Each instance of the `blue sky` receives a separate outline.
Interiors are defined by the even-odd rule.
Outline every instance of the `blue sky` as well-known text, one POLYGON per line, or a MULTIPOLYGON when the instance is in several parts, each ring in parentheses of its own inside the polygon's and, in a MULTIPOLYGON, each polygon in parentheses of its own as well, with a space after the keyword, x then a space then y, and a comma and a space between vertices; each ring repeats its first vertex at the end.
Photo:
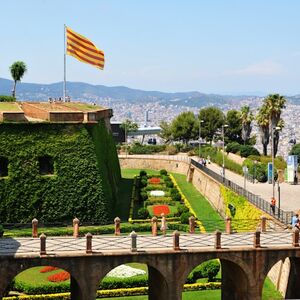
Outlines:
POLYGON ((78 61, 71 57, 67 57, 67 80, 72 81, 81 81, 112 86, 120 85, 149 90, 174 91, 185 91, 196 90, 208 93, 243 93, 259 91, 269 93, 300 94, 300 1, 294 0, 281 1, 269 0, 205 0, 88 0, 1 0, 0 37, 0 77, 10 78, 9 65, 19 59, 27 63, 28 72, 24 77, 24 82, 49 83, 61 81, 63 77, 63 23, 67 24, 74 30, 91 39, 99 48, 104 50, 106 57, 105 71, 101 71, 78 61))

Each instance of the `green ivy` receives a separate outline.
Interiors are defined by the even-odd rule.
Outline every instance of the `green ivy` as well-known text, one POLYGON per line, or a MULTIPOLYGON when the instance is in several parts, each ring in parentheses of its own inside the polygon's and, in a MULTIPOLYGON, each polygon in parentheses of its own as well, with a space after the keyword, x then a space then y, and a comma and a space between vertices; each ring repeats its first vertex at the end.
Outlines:
POLYGON ((0 150, 1 156, 8 158, 9 162, 8 178, 0 178, 0 217, 2 223, 21 223, 30 222, 34 217, 44 222, 69 221, 76 215, 81 221, 95 221, 105 224, 112 220, 112 208, 116 199, 117 185, 121 177, 117 154, 113 139, 106 128, 103 120, 96 124, 91 125, 75 124, 33 123, 20 124, 4 123, 0 124, 0 150), (47 155, 53 158, 54 164, 54 175, 43 176, 39 174, 38 157, 47 155))

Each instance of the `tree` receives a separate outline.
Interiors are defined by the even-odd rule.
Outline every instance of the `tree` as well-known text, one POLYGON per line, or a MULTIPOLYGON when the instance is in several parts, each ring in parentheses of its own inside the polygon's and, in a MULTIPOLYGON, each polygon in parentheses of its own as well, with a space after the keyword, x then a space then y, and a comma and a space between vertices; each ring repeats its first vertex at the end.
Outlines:
POLYGON ((268 111, 266 105, 262 105, 260 108, 258 113, 256 117, 257 125, 258 123, 261 138, 261 142, 263 146, 263 153, 266 157, 267 153, 267 147, 269 143, 270 134, 269 127, 270 127, 269 124, 270 124, 268 111))
POLYGON ((277 153, 279 140, 279 130, 275 131, 274 129, 277 127, 283 127, 283 121, 281 118, 282 109, 286 108, 285 107, 286 101, 285 97, 278 94, 269 94, 263 101, 263 102, 266 107, 267 112, 269 116, 269 118, 270 132, 272 129, 274 133, 274 145, 273 143, 274 157, 275 157, 277 153))
POLYGON ((219 108, 213 107, 209 107, 207 108, 201 109, 199 112, 198 118, 204 122, 201 125, 201 137, 207 138, 206 139, 206 140, 211 142, 213 138, 213 137, 217 131, 224 123, 225 117, 223 113, 219 108))
POLYGON ((225 134, 225 138, 227 143, 237 142, 238 144, 242 143, 241 133, 242 131, 241 114, 239 111, 232 109, 234 110, 229 110, 226 115, 226 123, 228 126, 226 129, 225 134))
POLYGON ((172 129, 171 124, 168 123, 164 121, 163 120, 160 124, 161 132, 160 131, 159 136, 166 142, 164 143, 168 143, 173 140, 172 129))
POLYGON ((14 81, 14 84, 12 92, 12 96, 15 98, 16 92, 16 87, 17 81, 21 81, 21 80, 24 75, 24 74, 27 70, 26 64, 24 62, 20 61, 15 61, 10 67, 10 69, 11 75, 14 81))
POLYGON ((129 132, 137 131, 138 127, 138 124, 128 119, 127 119, 120 125, 120 129, 121 128, 126 131, 129 132))
POLYGON ((253 120, 253 115, 251 111, 249 106, 243 106, 241 109, 241 117, 240 115, 242 126, 242 139, 244 142, 244 144, 246 144, 250 138, 250 136, 252 128, 251 124, 253 120))
POLYGON ((292 148, 289 154, 292 155, 297 155, 298 157, 298 163, 300 163, 300 144, 298 143, 299 144, 295 144, 292 148))
POLYGON ((198 123, 195 116, 193 112, 184 112, 180 114, 174 119, 173 120, 171 124, 171 130, 174 140, 180 141, 182 140, 187 145, 188 141, 196 137, 198 132, 198 123))

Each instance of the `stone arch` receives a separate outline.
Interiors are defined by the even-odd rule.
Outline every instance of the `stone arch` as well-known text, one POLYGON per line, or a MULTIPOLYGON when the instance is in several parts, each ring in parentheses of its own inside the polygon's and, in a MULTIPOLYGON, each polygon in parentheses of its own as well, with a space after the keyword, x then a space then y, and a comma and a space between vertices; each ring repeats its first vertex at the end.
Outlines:
MULTIPOLYGON (((24 260, 6 260, 0 262, 0 298, 2 298, 7 290, 10 286, 14 278, 19 274, 25 271, 35 267, 52 266, 66 271, 71 274, 70 281, 71 295, 75 293, 75 294, 82 295, 82 294, 79 282, 79 276, 68 265, 59 261, 53 260, 50 261, 46 259, 40 259, 36 260, 34 259, 30 260, 26 259, 24 260)), ((81 298, 72 298, 73 299, 83 299, 81 298)))
POLYGON ((221 264, 222 274, 222 299, 231 299, 233 300, 248 299, 249 290, 251 286, 255 286, 255 282, 252 277, 252 270, 243 260, 236 256, 232 253, 225 253, 221 255, 214 255, 216 254, 202 256, 196 255, 193 258, 187 265, 186 269, 184 273, 183 282, 181 282, 182 289, 185 282, 188 276, 196 267, 204 262, 214 259, 219 259, 221 264))
MULTIPOLYGON (((291 253, 281 252, 283 253, 277 253, 277 256, 273 256, 272 258, 268 259, 261 274, 263 284, 265 281, 267 276, 269 276, 276 287, 283 295, 285 298, 292 299, 300 299, 300 292, 299 288, 300 284, 300 257, 291 253)), ((263 288, 261 286, 261 291, 263 288)))

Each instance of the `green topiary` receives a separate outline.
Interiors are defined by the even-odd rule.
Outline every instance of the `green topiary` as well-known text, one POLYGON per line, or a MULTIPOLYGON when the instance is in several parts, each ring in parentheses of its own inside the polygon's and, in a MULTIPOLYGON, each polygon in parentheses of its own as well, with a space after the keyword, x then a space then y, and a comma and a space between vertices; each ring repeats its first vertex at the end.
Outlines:
POLYGON ((174 186, 173 182, 171 181, 167 181, 165 182, 166 186, 166 187, 171 188, 175 187, 174 186))
POLYGON ((189 212, 185 212, 181 214, 180 219, 181 224, 189 224, 189 217, 190 217, 193 215, 189 212))
POLYGON ((174 193, 176 194, 171 194, 172 200, 175 201, 181 201, 182 198, 180 194, 178 193, 174 193))
POLYGON ((183 214, 184 213, 190 212, 189 211, 188 207, 187 207, 184 205, 180 205, 177 207, 177 211, 179 215, 179 216, 183 214))
POLYGON ((167 175, 168 173, 165 169, 161 169, 163 170, 160 170, 160 175, 167 175))
POLYGON ((140 173, 140 177, 147 176, 147 172, 145 170, 141 170, 140 173))

